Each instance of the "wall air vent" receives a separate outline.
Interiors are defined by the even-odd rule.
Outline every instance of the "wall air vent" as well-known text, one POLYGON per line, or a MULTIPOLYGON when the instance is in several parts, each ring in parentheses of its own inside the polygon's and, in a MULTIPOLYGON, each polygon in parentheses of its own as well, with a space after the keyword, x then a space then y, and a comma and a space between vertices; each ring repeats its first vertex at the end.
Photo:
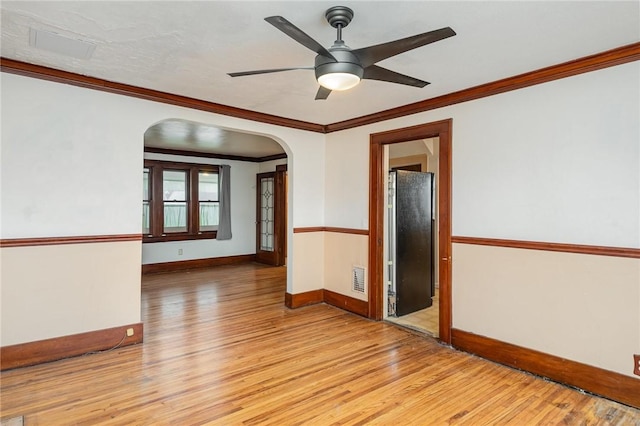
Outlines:
POLYGON ((352 291, 364 294, 366 291, 366 269, 361 266, 353 266, 352 275, 352 291))

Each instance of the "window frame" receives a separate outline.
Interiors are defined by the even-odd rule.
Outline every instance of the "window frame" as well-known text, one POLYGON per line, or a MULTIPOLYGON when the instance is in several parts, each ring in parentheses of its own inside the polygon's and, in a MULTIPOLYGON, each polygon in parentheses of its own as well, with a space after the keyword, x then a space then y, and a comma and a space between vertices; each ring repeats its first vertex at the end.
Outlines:
MULTIPOLYGON (((149 233, 143 233, 143 243, 178 241, 205 239, 216 239, 218 230, 204 231, 199 231, 199 198, 198 185, 200 172, 214 173, 218 175, 218 186, 219 184, 219 167, 214 165, 153 160, 144 159, 144 168, 149 169, 149 201, 150 220, 149 233), (163 184, 163 173, 165 171, 186 171, 186 193, 187 217, 187 232, 164 232, 164 215, 163 184)), ((218 204, 220 202, 218 193, 218 204)))
MULTIPOLYGON (((143 215, 142 234, 143 236, 147 235, 151 232, 152 214, 151 202, 152 196, 151 187, 152 189, 152 170, 145 166, 143 168, 143 176, 146 169, 148 174, 147 179, 147 187, 146 192, 147 197, 145 199, 144 194, 145 191, 143 187, 143 200, 142 198, 143 215), (145 231, 144 214, 144 210, 145 202, 148 206, 148 214, 147 214, 149 222, 149 229, 145 231)), ((144 178, 143 180, 143 186, 144 184, 144 178)))

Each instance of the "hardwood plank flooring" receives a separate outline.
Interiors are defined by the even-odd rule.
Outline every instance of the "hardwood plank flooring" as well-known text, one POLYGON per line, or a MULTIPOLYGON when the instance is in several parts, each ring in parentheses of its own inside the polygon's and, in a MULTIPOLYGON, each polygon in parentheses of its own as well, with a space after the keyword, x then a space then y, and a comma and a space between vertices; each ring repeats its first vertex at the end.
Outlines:
POLYGON ((566 424, 571 425, 640 425, 640 411, 551 382, 442 346, 432 339, 391 324, 370 321, 328 305, 321 304, 290 310, 284 307, 285 270, 251 263, 172 273, 143 276, 142 313, 145 335, 143 344, 1 373, 1 419, 23 416, 25 425, 163 425, 217 424, 222 425, 393 425, 438 425, 443 424, 486 425, 566 424))

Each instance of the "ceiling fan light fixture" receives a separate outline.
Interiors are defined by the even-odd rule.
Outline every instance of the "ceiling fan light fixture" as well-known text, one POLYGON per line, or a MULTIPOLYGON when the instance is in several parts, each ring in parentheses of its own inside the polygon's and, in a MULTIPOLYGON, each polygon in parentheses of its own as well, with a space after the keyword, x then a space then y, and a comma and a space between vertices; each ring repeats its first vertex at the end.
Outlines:
POLYGON ((342 91, 350 89, 354 87, 360 83, 361 79, 358 75, 342 72, 336 72, 334 73, 329 73, 322 75, 317 78, 318 83, 322 86, 330 90, 335 91, 342 91))
POLYGON ((319 54, 316 58, 316 63, 315 72, 318 83, 325 88, 334 91, 342 91, 350 89, 359 84, 364 74, 364 69, 356 62, 356 58, 352 55, 350 51, 340 50, 332 50, 332 54, 339 60, 345 62, 333 62, 319 54))

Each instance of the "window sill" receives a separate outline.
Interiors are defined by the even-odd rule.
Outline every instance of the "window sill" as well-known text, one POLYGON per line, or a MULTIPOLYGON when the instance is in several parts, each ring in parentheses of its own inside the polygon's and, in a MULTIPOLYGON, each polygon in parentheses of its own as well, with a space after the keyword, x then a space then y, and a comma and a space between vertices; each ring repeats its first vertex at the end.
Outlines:
POLYGON ((145 243, 168 242, 173 241, 187 241, 192 240, 211 239, 215 239, 217 236, 217 231, 209 231, 197 234, 175 233, 170 233, 165 235, 159 236, 148 236, 143 234, 142 242, 145 243))

